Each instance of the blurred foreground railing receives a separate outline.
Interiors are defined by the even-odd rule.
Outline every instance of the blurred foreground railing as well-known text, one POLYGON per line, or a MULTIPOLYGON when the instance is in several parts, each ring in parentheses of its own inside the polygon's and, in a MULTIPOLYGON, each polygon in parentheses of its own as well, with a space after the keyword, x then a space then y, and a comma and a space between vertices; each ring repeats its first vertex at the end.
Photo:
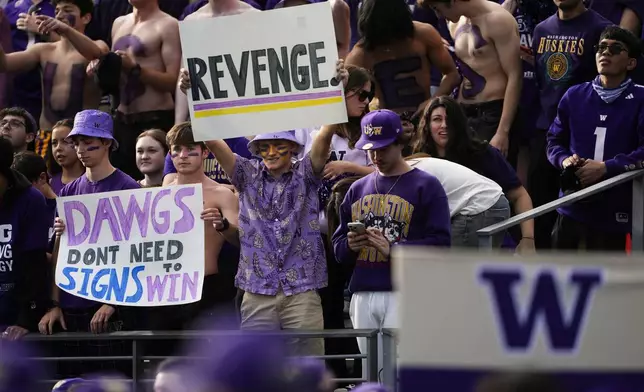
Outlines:
MULTIPOLYGON (((143 351, 145 342, 154 341, 199 340, 242 336, 244 332, 240 331, 171 331, 167 332, 157 331, 124 331, 97 335, 89 333, 60 333, 51 335, 29 334, 24 337, 26 341, 47 343, 54 342, 89 341, 125 341, 131 343, 131 354, 120 356, 107 356, 89 357, 59 356, 33 357, 34 361, 55 363, 59 361, 77 362, 88 361, 96 362, 105 361, 130 361, 135 392, 141 392, 149 389, 146 385, 154 381, 154 369, 149 369, 152 361, 156 362, 169 358, 178 358, 174 356, 147 356, 143 351), (148 376, 144 370, 152 370, 148 376)), ((277 337, 287 339, 297 338, 301 339, 322 338, 367 338, 367 350, 366 354, 348 355, 328 355, 312 357, 324 360, 335 359, 341 359, 366 360, 366 378, 336 379, 337 382, 352 383, 359 383, 367 381, 378 382, 378 338, 381 333, 377 330, 345 329, 341 330, 305 331, 291 331, 257 332, 268 337, 277 337)), ((60 380, 41 380, 52 385, 60 380)), ((0 351, 3 345, 11 342, 3 342, 0 338, 0 351)), ((199 358, 182 356, 181 358, 199 358)))
POLYGON ((479 248, 484 249, 492 249, 492 235, 502 232, 527 220, 533 219, 564 206, 583 200, 589 197, 615 187, 624 183, 632 181, 632 210, 630 219, 632 223, 632 251, 644 252, 644 170, 637 170, 619 175, 578 191, 526 212, 512 217, 504 221, 484 228, 477 231, 479 239, 479 248))

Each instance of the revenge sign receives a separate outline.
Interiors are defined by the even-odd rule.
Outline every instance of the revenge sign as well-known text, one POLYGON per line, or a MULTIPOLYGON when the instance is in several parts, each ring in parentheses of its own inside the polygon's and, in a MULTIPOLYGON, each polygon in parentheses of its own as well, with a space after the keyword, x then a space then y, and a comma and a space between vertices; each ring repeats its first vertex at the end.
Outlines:
POLYGON ((347 117, 342 86, 334 79, 337 49, 330 4, 326 2, 263 12, 249 12, 239 15, 180 22, 180 30, 185 67, 189 71, 192 87, 187 93, 195 140, 202 141, 266 133, 346 122, 347 117))
POLYGON ((70 294, 94 301, 117 305, 140 306, 177 305, 195 302, 201 299, 204 276, 204 224, 197 214, 203 209, 203 197, 201 184, 159 188, 152 188, 65 197, 58 198, 58 215, 64 220, 66 228, 60 240, 55 279, 57 286, 70 294))

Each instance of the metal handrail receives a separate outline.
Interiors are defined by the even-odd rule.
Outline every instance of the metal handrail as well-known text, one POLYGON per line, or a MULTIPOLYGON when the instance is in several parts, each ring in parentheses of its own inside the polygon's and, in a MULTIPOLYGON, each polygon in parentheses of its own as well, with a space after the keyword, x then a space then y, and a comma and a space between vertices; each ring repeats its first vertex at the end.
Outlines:
POLYGON ((644 170, 637 170, 618 175, 563 197, 510 218, 502 222, 478 230, 479 244, 479 248, 492 248, 492 235, 502 232, 525 221, 541 216, 556 209, 579 201, 627 182, 633 181, 633 209, 632 213, 633 231, 633 250, 644 250, 644 244, 640 235, 643 228, 639 227, 644 223, 644 218, 641 216, 644 212, 641 205, 644 201, 641 197, 644 196, 642 189, 644 186, 644 170))
MULTIPOLYGON (((65 332, 48 335, 33 333, 25 335, 22 339, 32 342, 107 340, 111 341, 115 340, 128 341, 131 345, 131 354, 119 356, 84 357, 61 357, 57 356, 37 357, 31 357, 30 360, 47 362, 70 361, 131 361, 132 383, 135 392, 143 389, 141 384, 149 384, 152 380, 142 377, 141 367, 143 361, 158 360, 169 358, 164 356, 146 356, 142 351, 143 341, 158 340, 181 340, 240 337, 249 332, 238 330, 216 330, 212 331, 198 330, 184 330, 182 331, 123 331, 100 334, 96 334, 81 332, 65 332)), ((368 381, 374 382, 378 380, 378 339, 381 330, 375 329, 344 329, 340 330, 289 330, 267 331, 253 331, 253 333, 268 337, 274 337, 287 339, 298 338, 367 338, 367 350, 365 354, 349 355, 332 355, 310 356, 308 357, 325 360, 332 359, 343 359, 366 360, 366 377, 360 378, 353 378, 333 379, 337 381, 358 383, 368 381)), ((41 383, 52 384, 59 380, 40 380, 41 383)), ((3 343, 12 343, 0 339, 0 351, 3 343)), ((185 358, 199 359, 199 357, 190 356, 185 358)))
MULTIPOLYGON (((216 330, 212 331, 188 330, 180 331, 122 331, 107 333, 97 334, 81 332, 63 332, 50 335, 44 335, 37 333, 30 333, 24 336, 22 340, 35 341, 106 340, 124 340, 128 341, 137 340, 163 340, 174 339, 178 340, 223 337, 234 337, 243 336, 249 332, 238 330, 216 330)), ((379 330, 363 329, 344 329, 340 330, 288 330, 266 331, 253 331, 254 334, 270 337, 297 338, 344 338, 373 337, 378 335, 379 330)))

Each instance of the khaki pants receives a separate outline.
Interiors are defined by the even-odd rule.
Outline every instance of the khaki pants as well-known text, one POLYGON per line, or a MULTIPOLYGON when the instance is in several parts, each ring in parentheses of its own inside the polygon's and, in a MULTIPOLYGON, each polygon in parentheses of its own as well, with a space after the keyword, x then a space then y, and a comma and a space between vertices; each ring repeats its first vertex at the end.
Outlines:
MULTIPOLYGON (((281 290, 276 296, 253 294, 245 291, 241 306, 241 328, 247 330, 272 330, 276 329, 323 330, 323 315, 320 297, 316 291, 312 290, 303 293, 287 296, 281 290)), ((324 355, 324 339, 306 339, 296 338, 289 340, 289 344, 292 348, 294 355, 307 356, 324 355)))

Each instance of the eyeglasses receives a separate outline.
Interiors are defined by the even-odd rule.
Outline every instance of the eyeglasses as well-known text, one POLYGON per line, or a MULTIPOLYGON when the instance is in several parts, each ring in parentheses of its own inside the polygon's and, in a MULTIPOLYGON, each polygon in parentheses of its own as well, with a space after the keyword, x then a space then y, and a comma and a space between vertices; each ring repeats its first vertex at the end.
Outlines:
POLYGON ((355 90, 353 95, 354 95, 358 97, 359 101, 363 101, 367 100, 369 102, 373 99, 375 95, 372 91, 360 90, 359 92, 355 90))
POLYGON ((621 52, 628 51, 626 47, 624 45, 617 43, 610 44, 602 43, 601 44, 595 45, 594 48, 596 52, 600 54, 605 52, 607 50, 612 55, 619 55, 621 52))
POLYGON ((20 127, 25 127, 25 125, 23 122, 16 120, 1 120, 0 123, 0 127, 4 127, 4 126, 8 125, 13 129, 20 127))

